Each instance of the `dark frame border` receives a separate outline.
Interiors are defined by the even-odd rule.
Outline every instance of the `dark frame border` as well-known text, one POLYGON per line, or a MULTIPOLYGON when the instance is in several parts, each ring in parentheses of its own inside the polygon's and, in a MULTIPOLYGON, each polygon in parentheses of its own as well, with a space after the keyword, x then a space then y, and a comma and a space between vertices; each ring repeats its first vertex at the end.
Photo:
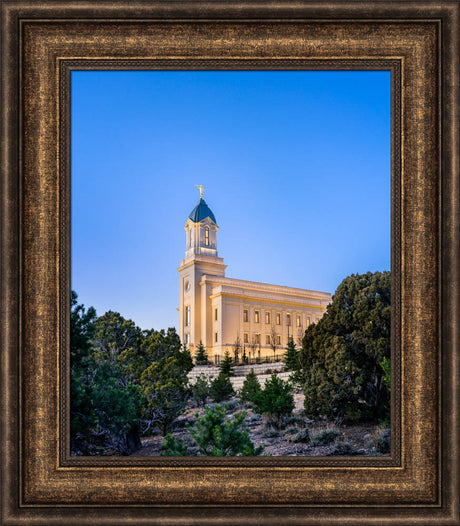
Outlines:
MULTIPOLYGON (((210 523, 235 524, 288 522, 294 524, 369 524, 373 523, 408 524, 422 520, 427 524, 459 524, 458 493, 458 357, 456 353, 458 342, 458 175, 458 29, 459 5, 455 2, 441 2, 435 5, 418 2, 332 4, 287 3, 279 4, 251 3, 242 4, 200 3, 119 4, 115 6, 99 3, 90 6, 74 2, 65 4, 40 2, 40 6, 25 2, 4 2, 3 7, 3 123, 2 161, 4 169, 2 183, 2 348, 5 352, 2 367, 2 431, 3 519, 5 524, 61 523, 78 524, 90 523, 125 524, 130 520, 140 524, 169 523, 210 523), (46 484, 43 476, 52 474, 46 461, 51 450, 57 459, 57 444, 43 451, 44 462, 35 454, 30 456, 32 416, 42 422, 47 408, 35 405, 35 415, 31 413, 31 403, 39 399, 39 393, 33 390, 31 374, 35 365, 55 367, 52 356, 44 362, 21 362, 17 349, 25 349, 31 344, 30 335, 34 334, 40 360, 44 338, 37 331, 44 324, 51 335, 59 320, 46 306, 46 301, 53 302, 47 290, 38 290, 30 280, 32 266, 43 261, 44 250, 55 254, 57 239, 53 233, 45 230, 46 220, 34 230, 35 237, 22 228, 32 216, 31 197, 35 190, 44 202, 39 207, 49 206, 56 192, 42 181, 32 178, 24 147, 33 132, 31 113, 33 101, 22 101, 23 84, 18 74, 30 54, 20 54, 20 19, 35 19, 35 28, 46 19, 92 19, 122 19, 128 16, 132 18, 169 20, 200 19, 251 20, 255 23, 271 19, 340 22, 346 20, 350 28, 363 21, 380 20, 420 27, 430 21, 438 27, 440 91, 437 134, 442 154, 431 161, 439 170, 429 194, 438 196, 432 204, 431 224, 438 242, 426 252, 419 251, 422 263, 429 259, 438 269, 436 291, 427 290, 427 297, 435 299, 437 321, 441 330, 437 332, 438 351, 442 351, 443 363, 438 362, 437 386, 427 383, 443 394, 439 400, 436 421, 442 430, 435 479, 436 495, 421 488, 411 503, 394 500, 366 505, 375 489, 368 488, 353 499, 346 500, 337 508, 332 501, 306 505, 283 499, 250 506, 239 501, 237 490, 230 495, 225 507, 206 502, 193 508, 184 508, 180 501, 169 501, 174 506, 153 508, 134 504, 118 507, 123 501, 119 493, 103 505, 76 504, 75 495, 63 481, 46 484), (17 396, 22 366, 25 398, 17 396), (18 134, 20 121, 25 122, 24 137, 18 134), (22 474, 24 486, 16 485, 22 474)), ((73 486, 73 492, 81 488, 78 477, 101 473, 82 468, 73 486)), ((422 222, 428 220, 427 210, 410 210, 419 214, 422 222)), ((61 476, 71 475, 72 469, 58 466, 61 476)), ((403 274, 402 290, 412 287, 403 274)), ((421 196, 426 187, 415 187, 414 194, 421 196)), ((244 470, 236 470, 235 477, 244 477, 244 470)), ((403 207, 410 208, 411 202, 403 198, 403 207)), ((133 484, 139 483, 133 470, 133 484)), ((267 480, 261 480, 261 486, 267 488, 267 480)), ((427 145, 420 144, 422 155, 427 145)), ((420 333, 414 332, 415 344, 420 333)), ((430 393, 422 390, 428 401, 430 393)), ((404 493, 405 487, 401 486, 398 493, 404 493)), ((403 387, 404 402, 408 396, 403 387)), ((42 150, 40 156, 50 153, 42 150)))

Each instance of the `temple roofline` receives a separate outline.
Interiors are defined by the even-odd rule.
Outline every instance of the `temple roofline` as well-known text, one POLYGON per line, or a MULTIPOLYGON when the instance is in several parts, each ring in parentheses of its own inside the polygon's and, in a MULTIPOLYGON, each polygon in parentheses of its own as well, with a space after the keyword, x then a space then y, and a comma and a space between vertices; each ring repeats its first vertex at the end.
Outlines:
POLYGON ((259 282, 243 280, 217 276, 210 274, 206 274, 201 277, 200 285, 211 284, 232 286, 238 288, 250 289, 267 292, 272 292, 320 299, 323 300, 331 300, 331 294, 326 292, 314 291, 305 289, 276 285, 259 282))

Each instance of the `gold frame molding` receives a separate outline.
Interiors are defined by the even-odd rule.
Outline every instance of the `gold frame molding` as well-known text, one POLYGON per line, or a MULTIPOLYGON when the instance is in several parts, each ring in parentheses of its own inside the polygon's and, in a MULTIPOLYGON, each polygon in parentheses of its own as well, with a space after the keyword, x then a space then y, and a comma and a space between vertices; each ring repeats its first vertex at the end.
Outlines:
POLYGON ((2 106, 1 285, 2 523, 6 525, 39 524, 145 524, 270 524, 331 525, 400 524, 459 525, 459 358, 458 354, 459 244, 459 3, 455 1, 330 2, 282 1, 215 2, 177 1, 140 2, 2 1, 2 106), (392 338, 392 452, 390 458, 313 459, 308 457, 247 459, 70 458, 67 438, 69 273, 69 72, 74 68, 143 69, 236 68, 243 69, 377 68, 392 70, 392 202, 393 333, 392 338))

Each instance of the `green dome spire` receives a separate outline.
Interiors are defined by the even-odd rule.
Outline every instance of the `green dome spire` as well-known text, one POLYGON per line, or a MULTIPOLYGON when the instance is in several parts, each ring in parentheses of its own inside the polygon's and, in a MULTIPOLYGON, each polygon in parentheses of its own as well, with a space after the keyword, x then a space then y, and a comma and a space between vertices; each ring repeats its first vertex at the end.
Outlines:
POLYGON ((215 217, 213 213, 210 209, 202 197, 198 203, 189 215, 189 219, 196 223, 201 221, 208 217, 217 225, 215 217))

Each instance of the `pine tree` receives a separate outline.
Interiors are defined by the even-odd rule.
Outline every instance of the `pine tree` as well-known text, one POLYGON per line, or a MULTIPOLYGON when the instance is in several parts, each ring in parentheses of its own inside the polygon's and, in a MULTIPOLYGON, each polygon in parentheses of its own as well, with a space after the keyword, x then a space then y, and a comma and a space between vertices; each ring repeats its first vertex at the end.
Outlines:
POLYGON ((211 393, 210 388, 210 384, 206 375, 200 374, 197 378, 195 382, 191 387, 191 391, 192 399, 199 405, 204 406, 208 397, 211 393))
POLYGON ((242 431, 246 414, 243 412, 235 414, 233 420, 225 419, 226 411, 225 403, 223 406, 216 405, 213 409, 206 407, 204 417, 198 418, 194 428, 188 427, 190 433, 199 446, 199 450, 201 454, 209 456, 251 456, 260 455, 264 448, 263 446, 255 447, 249 436, 249 430, 242 431))
POLYGON ((242 359, 243 363, 248 363, 248 357, 247 359, 246 349, 244 345, 243 348, 242 359))
POLYGON ((177 438, 172 435, 168 433, 165 437, 165 441, 162 445, 163 452, 160 454, 163 456, 187 456, 187 450, 188 450, 187 446, 181 438, 177 438))
POLYGON ((266 381, 264 389, 255 395, 254 400, 254 409, 260 414, 266 414, 268 418, 268 422, 279 427, 283 416, 291 414, 295 406, 292 391, 292 386, 288 383, 279 378, 276 374, 272 374, 271 378, 266 381))
POLYGON ((227 377, 234 376, 233 361, 228 351, 226 351, 224 355, 224 358, 220 365, 219 372, 227 377))
POLYGON ((251 371, 246 377, 239 395, 242 403, 247 402, 252 402, 257 394, 261 391, 261 386, 257 377, 252 368, 251 371))
MULTIPOLYGON (((245 416, 245 412, 235 414, 233 419, 226 419, 226 405, 221 406, 217 405, 214 408, 206 407, 204 416, 200 417, 196 413, 197 419, 196 424, 192 427, 187 422, 186 427, 192 437, 198 445, 200 454, 208 456, 256 456, 261 454, 265 446, 261 445, 256 448, 249 436, 249 430, 243 430, 245 416)), ((187 447, 182 439, 177 439, 169 434, 164 438, 166 439, 162 446, 164 451, 161 455, 168 456, 187 456, 187 447)))
POLYGON ((239 360, 239 356, 241 351, 241 343, 239 335, 238 334, 234 344, 234 363, 237 364, 238 364, 239 360))
POLYGON ((299 365, 298 352, 295 344, 293 338, 289 338, 286 352, 283 359, 285 366, 285 371, 296 371, 299 369, 299 365))
POLYGON ((195 361, 196 365, 205 365, 208 363, 208 359, 206 349, 203 344, 201 340, 200 341, 195 356, 195 361))
POLYGON ((234 394, 234 390, 232 385, 228 376, 222 373, 220 373, 217 378, 215 378, 211 384, 210 393, 213 400, 217 402, 221 402, 229 398, 234 394))

